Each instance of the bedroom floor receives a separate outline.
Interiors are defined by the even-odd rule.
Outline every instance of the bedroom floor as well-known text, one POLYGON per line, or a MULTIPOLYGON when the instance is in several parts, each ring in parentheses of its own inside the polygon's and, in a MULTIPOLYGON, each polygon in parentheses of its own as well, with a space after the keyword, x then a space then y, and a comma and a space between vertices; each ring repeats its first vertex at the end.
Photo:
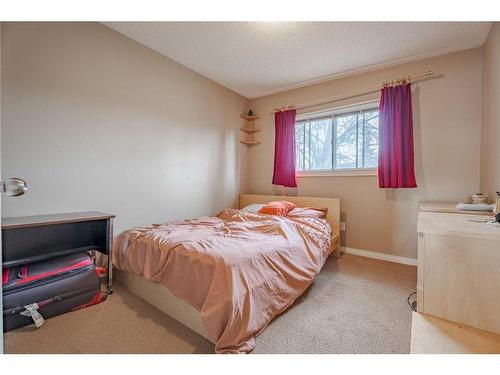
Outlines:
MULTIPOLYGON (((416 287, 416 267, 408 266, 345 254, 340 259, 330 258, 312 286, 292 307, 272 322, 257 338, 254 353, 410 353, 411 311, 406 302, 407 297, 416 287)), ((116 286, 114 294, 105 303, 48 320, 40 330, 28 326, 4 334, 4 348, 6 353, 213 353, 213 344, 124 289, 116 286)))

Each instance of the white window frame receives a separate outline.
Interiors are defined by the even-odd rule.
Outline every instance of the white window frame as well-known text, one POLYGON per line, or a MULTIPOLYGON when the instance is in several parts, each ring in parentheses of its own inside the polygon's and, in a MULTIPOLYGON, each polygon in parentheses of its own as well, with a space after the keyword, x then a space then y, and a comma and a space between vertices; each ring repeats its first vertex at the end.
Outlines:
MULTIPOLYGON (((323 117, 338 115, 345 113, 374 109, 379 109, 378 100, 369 101, 325 110, 300 114, 296 116, 296 122, 310 120, 323 117)), ((378 176, 378 168, 360 168, 338 169, 314 170, 300 171, 296 171, 296 175, 298 178, 317 177, 328 177, 337 176, 341 177, 354 176, 378 176)))

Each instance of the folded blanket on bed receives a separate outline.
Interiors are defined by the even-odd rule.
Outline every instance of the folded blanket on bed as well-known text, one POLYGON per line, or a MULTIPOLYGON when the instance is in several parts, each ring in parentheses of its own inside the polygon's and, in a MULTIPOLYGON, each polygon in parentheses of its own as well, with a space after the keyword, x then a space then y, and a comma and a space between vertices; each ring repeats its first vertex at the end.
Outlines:
POLYGON ((215 351, 219 353, 238 353, 251 351, 255 344, 255 338, 269 323, 273 318, 286 309, 306 290, 321 269, 330 252, 330 227, 326 220, 315 218, 291 218, 246 212, 229 209, 223 211, 216 217, 206 217, 174 223, 127 230, 120 234, 114 245, 114 263, 117 268, 165 285, 171 293, 187 302, 200 311, 201 318, 209 334, 216 343, 215 351))

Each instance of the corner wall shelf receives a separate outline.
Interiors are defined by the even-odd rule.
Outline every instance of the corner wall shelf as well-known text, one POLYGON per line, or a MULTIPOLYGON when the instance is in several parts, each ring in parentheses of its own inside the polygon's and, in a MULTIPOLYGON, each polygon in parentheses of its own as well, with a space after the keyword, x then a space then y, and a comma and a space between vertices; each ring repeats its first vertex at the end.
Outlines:
POLYGON ((251 141, 243 140, 239 142, 241 143, 249 146, 252 145, 257 145, 261 143, 258 141, 251 141))
POLYGON ((259 132, 262 130, 259 128, 254 128, 252 129, 243 127, 241 128, 240 129, 240 130, 246 133, 250 133, 248 134, 259 132))
POLYGON ((262 130, 260 128, 256 128, 255 125, 255 121, 261 117, 256 116, 251 116, 243 115, 239 116, 246 121, 245 122, 244 126, 239 129, 248 135, 244 139, 239 142, 248 146, 261 144, 260 143, 260 141, 256 140, 255 137, 255 133, 259 132, 262 130))

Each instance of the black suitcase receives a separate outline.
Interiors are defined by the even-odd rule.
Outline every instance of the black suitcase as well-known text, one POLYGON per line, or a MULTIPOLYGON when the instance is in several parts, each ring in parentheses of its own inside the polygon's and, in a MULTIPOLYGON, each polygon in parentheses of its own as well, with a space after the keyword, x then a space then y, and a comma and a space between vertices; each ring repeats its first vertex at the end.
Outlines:
POLYGON ((4 331, 8 331, 16 328, 35 323, 37 327, 43 324, 43 320, 67 312, 98 303, 105 299, 105 295, 100 292, 100 281, 91 257, 86 253, 79 253, 39 262, 10 267, 2 269, 3 305, 4 331))

